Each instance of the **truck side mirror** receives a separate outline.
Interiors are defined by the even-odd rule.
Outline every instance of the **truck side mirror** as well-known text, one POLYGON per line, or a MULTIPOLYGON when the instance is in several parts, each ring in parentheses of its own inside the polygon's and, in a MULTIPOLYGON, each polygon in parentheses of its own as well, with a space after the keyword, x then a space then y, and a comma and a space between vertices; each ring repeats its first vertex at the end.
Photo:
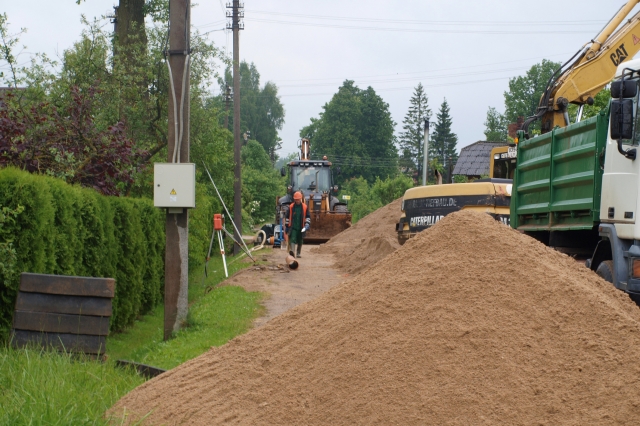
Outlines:
POLYGON ((633 101, 630 99, 614 99, 611 101, 610 134, 612 140, 617 140, 618 151, 627 158, 635 161, 636 155, 636 149, 624 150, 622 146, 622 140, 633 138, 633 101))
POLYGON ((286 176, 286 168, 283 166, 280 171, 282 177, 286 176))
POLYGON ((613 99, 620 98, 634 98, 637 94, 637 82, 634 80, 618 80, 611 83, 611 96, 613 99))
POLYGON ((613 99, 611 102, 611 139, 616 140, 627 139, 631 139, 633 135, 633 101, 630 99, 625 99, 621 100, 613 99))

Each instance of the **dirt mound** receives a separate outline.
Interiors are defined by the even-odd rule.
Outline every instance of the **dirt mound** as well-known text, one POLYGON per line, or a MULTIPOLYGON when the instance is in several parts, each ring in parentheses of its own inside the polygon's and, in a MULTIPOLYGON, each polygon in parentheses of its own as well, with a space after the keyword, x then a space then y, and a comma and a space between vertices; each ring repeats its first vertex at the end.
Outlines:
POLYGON ((353 244, 351 253, 335 253, 336 257, 336 261, 335 265, 340 269, 353 273, 357 273, 370 267, 374 264, 399 248, 398 239, 381 236, 376 236, 364 239, 358 244, 353 244))
POLYGON ((116 414, 129 413, 128 423, 149 413, 148 422, 156 424, 321 424, 340 425, 363 424, 635 424, 640 416, 640 403, 632 396, 640 393, 640 310, 623 294, 566 255, 560 254, 482 214, 462 210, 448 216, 370 268, 312 301, 293 309, 264 325, 142 385, 121 399, 110 412, 116 414))
POLYGON ((326 243, 317 248, 317 252, 333 254, 336 259, 336 266, 342 270, 351 273, 356 273, 362 271, 400 247, 395 229, 395 225, 399 219, 402 197, 371 213, 360 220, 356 224, 332 238, 326 243))

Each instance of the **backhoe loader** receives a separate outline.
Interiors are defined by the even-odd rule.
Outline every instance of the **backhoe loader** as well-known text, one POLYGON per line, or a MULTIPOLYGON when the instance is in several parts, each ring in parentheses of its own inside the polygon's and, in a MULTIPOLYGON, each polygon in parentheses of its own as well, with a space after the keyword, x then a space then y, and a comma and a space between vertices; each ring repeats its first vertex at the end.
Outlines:
POLYGON ((310 141, 306 138, 300 140, 299 146, 300 150, 299 160, 290 161, 287 165, 282 167, 281 172, 282 176, 289 175, 289 182, 286 195, 276 198, 276 223, 274 227, 274 245, 280 245, 285 236, 283 234, 284 215, 289 206, 293 201, 293 194, 298 191, 303 193, 303 202, 307 205, 311 220, 310 228, 304 239, 305 243, 322 243, 351 226, 352 216, 345 203, 339 201, 334 194, 338 192, 338 187, 333 184, 331 169, 332 164, 325 155, 322 160, 310 160, 310 141))

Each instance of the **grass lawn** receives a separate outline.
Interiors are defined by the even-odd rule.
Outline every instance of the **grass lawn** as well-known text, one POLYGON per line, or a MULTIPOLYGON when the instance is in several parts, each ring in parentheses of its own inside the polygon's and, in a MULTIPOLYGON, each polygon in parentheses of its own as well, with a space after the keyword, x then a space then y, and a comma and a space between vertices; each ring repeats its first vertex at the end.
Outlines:
MULTIPOLYGON (((263 294, 232 286, 216 287, 225 277, 221 259, 216 257, 210 260, 208 277, 203 282, 203 266, 190 274, 189 297, 190 303, 188 325, 167 342, 163 342, 163 307, 159 306, 151 313, 143 317, 125 332, 111 335, 107 340, 108 362, 84 361, 62 354, 30 350, 17 350, 0 346, 0 425, 37 425, 106 424, 101 415, 121 397, 145 380, 134 372, 115 367, 115 360, 122 359, 139 362, 166 369, 172 368, 207 351, 212 346, 219 346, 236 336, 249 330, 253 319, 260 315, 263 309, 260 304, 263 294), (211 291, 204 293, 207 286, 215 287, 211 291)), ((251 266, 251 262, 236 261, 229 266, 229 275, 245 267, 251 266)))
MULTIPOLYGON (((175 334, 173 339, 163 342, 164 307, 159 305, 153 312, 137 321, 134 327, 124 332, 109 336, 107 340, 107 353, 111 359, 123 359, 142 363, 165 369, 170 369, 205 352, 212 346, 220 346, 232 338, 247 331, 251 326, 252 322, 261 312, 260 302, 264 296, 259 292, 246 292, 243 288, 232 286, 216 287, 205 295, 205 289, 209 286, 214 286, 225 279, 222 260, 216 257, 211 259, 208 266, 209 274, 205 281, 202 267, 192 273, 190 278, 189 295, 190 306, 187 327, 175 334)), ((229 275, 252 264, 240 260, 229 265, 229 275)))

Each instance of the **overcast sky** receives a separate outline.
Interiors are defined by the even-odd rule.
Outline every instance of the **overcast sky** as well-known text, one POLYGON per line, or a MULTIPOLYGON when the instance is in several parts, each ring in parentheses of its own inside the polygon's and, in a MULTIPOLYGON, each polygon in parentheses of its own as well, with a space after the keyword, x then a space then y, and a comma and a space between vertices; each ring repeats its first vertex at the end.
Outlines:
MULTIPOLYGON (((586 42, 592 39, 625 2, 621 1, 584 0, 578 1, 540 0, 536 2, 515 0, 404 0, 327 0, 317 1, 267 0, 245 0, 245 30, 240 33, 240 59, 255 63, 261 75, 261 84, 271 80, 277 84, 286 113, 284 126, 280 133, 283 143, 282 156, 295 151, 300 129, 309 124, 311 117, 317 117, 345 79, 352 79, 363 89, 370 85, 388 104, 399 133, 414 87, 420 82, 424 85, 434 117, 444 98, 448 101, 459 148, 484 138, 483 132, 487 109, 492 106, 504 112, 503 92, 508 88, 508 78, 524 74, 531 66, 545 58, 560 62, 566 61, 586 42)), ((112 13, 115 0, 89 0, 78 6, 74 0, 1 0, 0 11, 8 14, 12 32, 27 27, 28 33, 22 36, 22 44, 27 46, 19 58, 19 62, 28 62, 30 53, 43 52, 53 57, 58 56, 78 39, 82 29, 81 14, 91 18, 112 13)), ((192 15, 192 25, 201 32, 211 31, 208 37, 232 55, 232 36, 221 30, 225 25, 225 0, 198 0, 192 15)))

